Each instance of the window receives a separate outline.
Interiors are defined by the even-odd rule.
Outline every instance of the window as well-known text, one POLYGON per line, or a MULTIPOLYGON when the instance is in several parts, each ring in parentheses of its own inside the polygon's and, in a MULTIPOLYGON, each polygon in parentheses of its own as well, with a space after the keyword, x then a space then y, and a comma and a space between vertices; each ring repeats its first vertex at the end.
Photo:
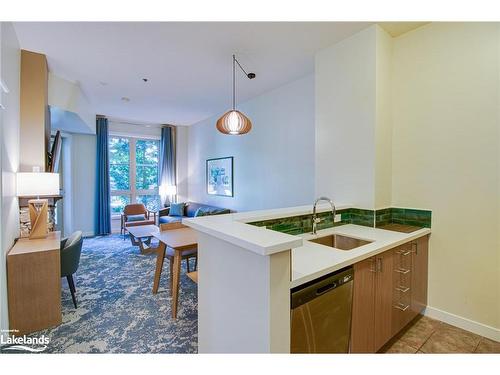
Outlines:
POLYGON ((111 208, 112 216, 118 216, 123 210, 125 206, 130 203, 143 203, 149 210, 158 210, 160 207, 160 197, 158 192, 159 154, 159 141, 126 137, 112 136, 109 139, 110 178, 111 200, 111 208))

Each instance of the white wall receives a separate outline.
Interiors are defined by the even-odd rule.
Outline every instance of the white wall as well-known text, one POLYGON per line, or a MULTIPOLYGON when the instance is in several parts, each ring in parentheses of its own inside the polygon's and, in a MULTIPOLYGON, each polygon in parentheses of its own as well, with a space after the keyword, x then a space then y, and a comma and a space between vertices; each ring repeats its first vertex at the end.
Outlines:
POLYGON ((188 127, 178 126, 176 129, 176 160, 177 182, 177 199, 179 202, 188 201, 188 147, 189 143, 188 127))
POLYGON ((393 152, 393 204, 397 206, 414 206, 432 208, 432 229, 429 266, 429 306, 487 326, 500 328, 500 294, 499 181, 500 177, 499 94, 499 35, 498 24, 450 23, 433 23, 394 39, 393 152))
POLYGON ((151 139, 160 139, 161 135, 161 125, 157 124, 153 125, 141 124, 137 124, 119 120, 113 119, 108 119, 109 126, 108 127, 110 135, 118 135, 132 137, 139 137, 151 139))
MULTIPOLYGON (((71 225, 70 229, 65 226, 66 234, 80 229, 84 234, 89 236, 95 233, 94 223, 95 219, 96 175, 96 137, 93 135, 73 134, 64 146, 70 148, 70 152, 64 151, 64 166, 70 165, 70 186, 65 188, 66 198, 65 203, 70 205, 72 215, 71 218, 65 218, 65 225, 71 225), (72 158, 70 163, 67 159, 68 154, 72 158), (71 197, 70 202, 66 203, 69 199, 71 197)), ((68 168, 67 167, 63 170, 66 174, 68 168)), ((69 210, 65 209, 66 216, 69 210)))
POLYGON ((75 132, 87 134, 95 134, 95 113, 91 110, 89 101, 82 91, 79 84, 68 81, 49 72, 48 79, 48 103, 51 108, 51 124, 53 130, 55 124, 58 129, 70 132, 75 132))
POLYGON ((390 207, 392 202, 392 94, 392 38, 381 28, 377 26, 376 41, 376 112, 375 135, 375 189, 374 193, 375 197, 375 209, 390 207))
POLYGON ((374 25, 334 45, 319 52, 316 56, 315 70, 316 86, 316 171, 315 176, 316 196, 324 195, 338 202, 349 203, 367 209, 374 207, 375 150, 376 76, 376 45, 377 29, 374 25))
POLYGON ((73 210, 72 206, 73 200, 71 196, 73 183, 72 178, 72 149, 71 140, 72 142, 71 134, 62 133, 62 141, 60 166, 61 180, 61 187, 63 191, 63 199, 58 205, 60 208, 62 203, 63 236, 69 236, 73 230, 73 210))
POLYGON ((19 130, 20 126, 19 113, 20 102, 19 98, 20 92, 20 50, 16 34, 11 23, 0 22, 1 32, 0 56, 1 54, 0 72, 1 79, 5 82, 9 90, 8 94, 2 93, 1 103, 5 106, 4 110, 0 109, 1 119, 0 141, 1 161, 1 228, 0 273, 0 329, 6 329, 8 325, 6 279, 6 254, 13 244, 15 238, 19 236, 19 209, 16 195, 15 174, 19 168, 19 130))
POLYGON ((314 197, 314 77, 310 75, 260 96, 238 106, 252 121, 253 127, 251 132, 243 136, 230 136, 219 133, 214 126, 219 115, 189 127, 188 154, 188 192, 190 201, 202 202, 239 211, 291 206, 303 204, 311 204, 314 197), (210 196, 206 194, 206 159, 227 156, 234 156, 234 198, 210 196))

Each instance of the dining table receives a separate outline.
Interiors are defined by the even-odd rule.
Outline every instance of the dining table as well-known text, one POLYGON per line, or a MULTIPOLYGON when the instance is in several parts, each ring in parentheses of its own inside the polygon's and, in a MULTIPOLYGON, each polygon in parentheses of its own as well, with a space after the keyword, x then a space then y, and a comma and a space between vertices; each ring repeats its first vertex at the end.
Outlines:
POLYGON ((157 250, 156 249, 157 254, 156 267, 153 286, 153 292, 155 295, 158 291, 162 270, 167 247, 171 248, 174 252, 171 280, 172 306, 171 310, 173 319, 177 319, 179 288, 181 265, 182 256, 183 252, 197 248, 197 238, 196 231, 191 228, 187 227, 183 228, 167 230, 151 233, 154 238, 158 239, 159 243, 157 250))

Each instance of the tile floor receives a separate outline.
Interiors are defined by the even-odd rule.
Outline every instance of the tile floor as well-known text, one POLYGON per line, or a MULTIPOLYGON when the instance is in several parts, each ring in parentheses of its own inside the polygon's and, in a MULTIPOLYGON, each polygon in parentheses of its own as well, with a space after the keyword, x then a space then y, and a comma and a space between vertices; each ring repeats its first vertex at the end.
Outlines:
POLYGON ((416 319, 405 329, 383 347, 379 352, 386 353, 400 353, 404 354, 421 353, 443 354, 446 353, 500 353, 500 343, 475 334, 436 320, 423 316, 416 319))

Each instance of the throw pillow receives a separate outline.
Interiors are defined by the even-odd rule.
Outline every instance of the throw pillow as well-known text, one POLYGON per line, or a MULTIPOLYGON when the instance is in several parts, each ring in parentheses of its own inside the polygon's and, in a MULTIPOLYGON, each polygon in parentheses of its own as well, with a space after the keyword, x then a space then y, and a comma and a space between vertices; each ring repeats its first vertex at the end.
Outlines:
POLYGON ((144 214, 138 214, 134 215, 127 215, 127 219, 126 221, 130 222, 137 221, 141 221, 146 220, 146 218, 144 214))
POLYGON ((169 216, 184 216, 184 209, 185 203, 171 203, 170 205, 169 216))

